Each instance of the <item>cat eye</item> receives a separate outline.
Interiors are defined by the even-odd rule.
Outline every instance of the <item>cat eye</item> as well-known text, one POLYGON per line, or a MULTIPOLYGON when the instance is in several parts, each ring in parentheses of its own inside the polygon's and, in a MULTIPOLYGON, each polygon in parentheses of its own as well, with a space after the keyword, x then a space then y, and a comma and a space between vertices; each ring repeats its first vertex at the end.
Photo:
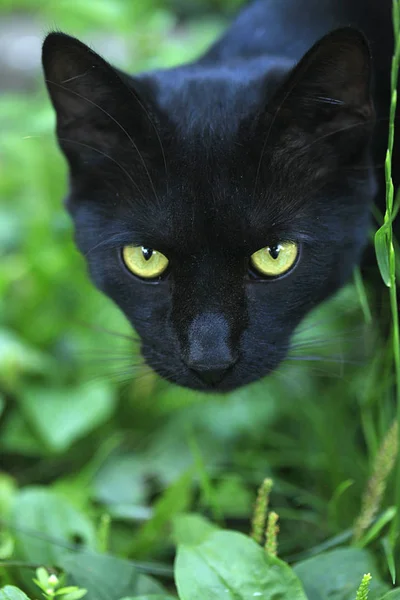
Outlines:
POLYGON ((128 245, 123 248, 122 253, 123 260, 127 268, 135 275, 143 279, 154 279, 160 277, 167 269, 169 262, 167 257, 159 251, 143 246, 136 246, 128 245))
POLYGON ((299 249, 297 244, 293 242, 284 242, 263 248, 253 254, 250 259, 251 266, 261 275, 269 277, 278 277, 288 272, 294 265, 299 253, 299 249))

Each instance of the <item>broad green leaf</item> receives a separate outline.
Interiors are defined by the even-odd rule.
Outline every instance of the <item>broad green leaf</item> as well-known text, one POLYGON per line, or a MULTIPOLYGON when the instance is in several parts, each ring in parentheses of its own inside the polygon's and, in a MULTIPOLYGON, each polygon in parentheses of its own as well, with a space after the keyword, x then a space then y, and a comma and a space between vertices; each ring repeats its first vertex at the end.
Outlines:
POLYGON ((205 518, 197 514, 183 514, 176 517, 173 522, 173 529, 172 534, 173 540, 176 545, 182 544, 189 545, 197 545, 204 541, 211 533, 218 530, 218 527, 213 524, 205 518))
POLYGON ((342 548, 321 554, 297 564, 293 569, 303 584, 308 600, 318 600, 322 599, 337 600, 354 600, 357 591, 364 574, 370 573, 372 577, 369 600, 375 600, 388 590, 388 586, 382 582, 374 561, 371 555, 365 550, 346 548, 342 548))
POLYGON ((32 427, 51 450, 60 452, 68 449, 71 444, 103 423, 112 415, 115 405, 115 395, 109 385, 103 382, 95 382, 75 388, 59 388, 29 387, 24 389, 20 399, 22 411, 32 427))
POLYGON ((29 600, 28 596, 25 595, 22 591, 17 588, 13 586, 5 586, 4 588, 0 589, 0 600, 29 600))
POLYGON ((109 506, 119 506, 140 505, 145 504, 147 497, 147 487, 145 483, 144 469, 139 457, 133 454, 118 456, 112 456, 100 469, 96 475, 93 485, 93 495, 96 500, 109 506))
POLYGON ((400 588, 399 588, 391 591, 380 598, 380 600, 400 600, 400 588))
POLYGON ((139 573, 133 562, 107 555, 91 553, 77 553, 64 556, 61 565, 71 580, 73 584, 88 591, 85 600, 118 600, 122 597, 142 594, 163 594, 163 588, 151 578, 139 573))
POLYGON ((138 580, 136 594, 140 596, 145 595, 159 595, 165 592, 161 584, 159 584, 156 580, 151 577, 144 575, 140 575, 138 580))
POLYGON ((267 555, 264 550, 248 537, 240 533, 224 531, 213 532, 204 542, 196 546, 181 545, 178 549, 175 576, 180 600, 214 600, 219 597, 228 600, 246 600, 257 597, 266 598, 278 598, 282 600, 306 600, 301 584, 289 566, 278 559, 267 555))
POLYGON ((64 498, 48 489, 37 487, 26 487, 16 497, 11 518, 11 523, 15 528, 16 556, 20 559, 33 563, 51 566, 60 566, 60 560, 65 554, 66 548, 73 547, 76 542, 87 548, 95 548, 95 533, 92 524, 83 514, 78 511, 64 498))

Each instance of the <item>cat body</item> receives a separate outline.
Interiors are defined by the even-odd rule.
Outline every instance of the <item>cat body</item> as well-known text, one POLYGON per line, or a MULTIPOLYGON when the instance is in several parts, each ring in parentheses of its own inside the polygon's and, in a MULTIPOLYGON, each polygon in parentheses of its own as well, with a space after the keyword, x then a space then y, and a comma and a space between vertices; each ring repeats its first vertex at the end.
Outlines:
POLYGON ((77 245, 87 259, 93 282, 120 306, 142 339, 142 354, 149 365, 163 377, 185 387, 225 392, 272 373, 288 353, 292 333, 307 313, 347 282, 366 245, 371 222, 371 205, 375 199, 384 204, 383 170, 374 167, 383 162, 387 140, 391 53, 393 49, 390 0, 323 0, 256 0, 245 7, 224 36, 198 61, 172 69, 129 76, 111 66, 82 43, 63 34, 49 34, 43 48, 43 63, 50 95, 56 110, 58 140, 70 166, 70 192, 66 203, 75 223, 77 245), (159 277, 145 278, 128 268, 126 256, 131 256, 141 247, 146 260, 164 256, 167 266, 159 277), (296 253, 290 267, 276 275, 283 252, 296 253), (266 262, 274 269, 266 275, 262 266, 266 262))

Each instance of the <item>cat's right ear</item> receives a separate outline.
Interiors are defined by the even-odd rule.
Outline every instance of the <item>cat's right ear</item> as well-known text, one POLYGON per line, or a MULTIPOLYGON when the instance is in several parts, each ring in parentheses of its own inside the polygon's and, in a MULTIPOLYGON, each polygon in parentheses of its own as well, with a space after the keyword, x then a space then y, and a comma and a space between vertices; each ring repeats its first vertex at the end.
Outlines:
POLYGON ((121 146, 127 143, 131 147, 149 145, 154 134, 156 118, 142 83, 125 76, 79 40, 62 33, 51 33, 46 38, 43 45, 42 60, 47 88, 57 115, 57 132, 60 144, 70 161, 84 159, 89 155, 106 153, 116 145, 121 146))
POLYGON ((314 141, 323 140, 330 144, 343 159, 348 155, 354 156, 353 147, 366 148, 368 138, 372 130, 375 114, 371 92, 372 65, 370 51, 367 40, 361 32, 350 27, 346 27, 332 31, 317 42, 297 64, 277 92, 269 105, 270 123, 279 125, 279 131, 287 130, 291 135, 294 145, 298 148, 303 138, 308 148, 314 136, 314 141))

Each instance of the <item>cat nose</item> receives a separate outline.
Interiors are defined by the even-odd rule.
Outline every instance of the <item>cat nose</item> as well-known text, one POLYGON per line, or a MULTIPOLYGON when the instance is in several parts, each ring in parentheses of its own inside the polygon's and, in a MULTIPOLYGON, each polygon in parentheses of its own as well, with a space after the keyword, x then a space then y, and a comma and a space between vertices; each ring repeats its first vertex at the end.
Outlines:
POLYGON ((197 376, 206 384, 211 386, 215 386, 219 384, 222 380, 227 372, 233 366, 230 362, 229 364, 219 365, 214 365, 210 367, 210 365, 195 364, 190 366, 191 370, 195 372, 197 376))
POLYGON ((188 345, 185 360, 187 365, 202 381, 208 385, 215 386, 223 379, 227 372, 237 362, 237 355, 234 351, 229 341, 230 335, 230 329, 227 320, 220 314, 207 312, 197 316, 192 322, 188 334, 188 345))

